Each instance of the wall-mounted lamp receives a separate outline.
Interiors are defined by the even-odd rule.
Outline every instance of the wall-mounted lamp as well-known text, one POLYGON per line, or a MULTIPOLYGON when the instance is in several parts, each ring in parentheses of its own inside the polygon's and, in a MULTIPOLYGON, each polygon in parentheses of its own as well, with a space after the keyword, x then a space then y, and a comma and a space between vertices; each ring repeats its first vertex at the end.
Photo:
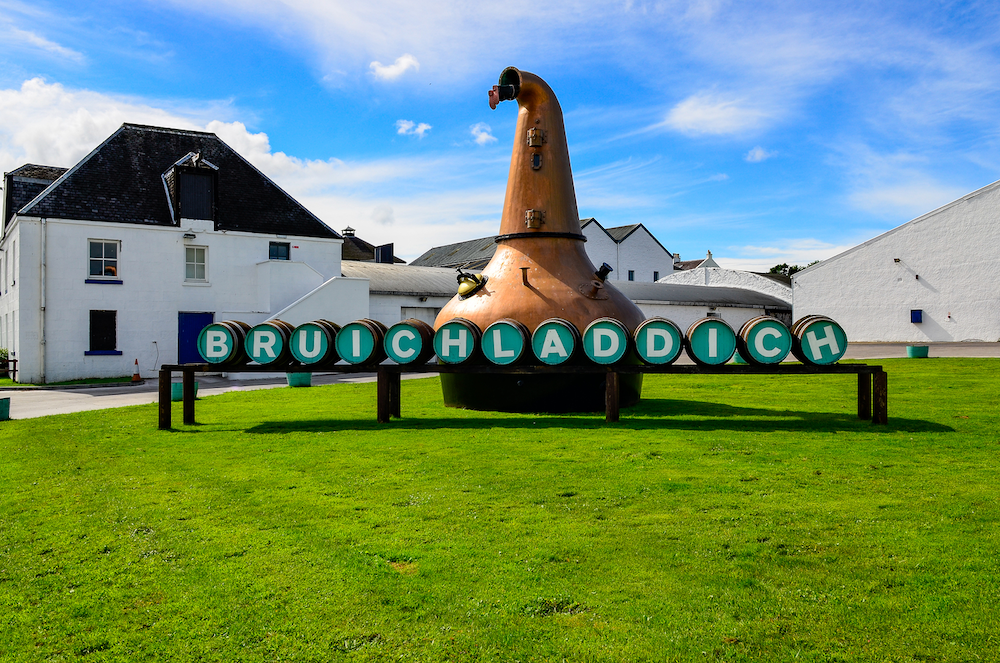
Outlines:
POLYGON ((899 263, 901 261, 900 258, 893 258, 894 263, 899 263))
POLYGON ((196 234, 194 233, 184 233, 183 236, 184 239, 194 239, 196 238, 196 234))
POLYGON ((427 301, 427 297, 425 296, 420 296, 419 299, 420 302, 425 302, 427 301))

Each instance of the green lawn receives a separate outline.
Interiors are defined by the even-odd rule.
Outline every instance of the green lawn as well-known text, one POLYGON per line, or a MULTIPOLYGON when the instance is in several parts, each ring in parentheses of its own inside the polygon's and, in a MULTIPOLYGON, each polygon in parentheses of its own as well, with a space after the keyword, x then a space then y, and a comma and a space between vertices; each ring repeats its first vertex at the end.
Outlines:
POLYGON ((0 423, 0 661, 252 661, 409 660, 490 661, 982 661, 1000 659, 1000 556, 997 459, 1000 452, 1000 359, 883 360, 889 376, 889 426, 880 428, 856 419, 856 377, 647 376, 643 402, 607 426, 602 415, 538 416, 457 411, 443 408, 436 378, 402 382, 403 420, 375 424, 375 384, 233 393, 198 400, 198 425, 158 431, 156 405, 0 423))

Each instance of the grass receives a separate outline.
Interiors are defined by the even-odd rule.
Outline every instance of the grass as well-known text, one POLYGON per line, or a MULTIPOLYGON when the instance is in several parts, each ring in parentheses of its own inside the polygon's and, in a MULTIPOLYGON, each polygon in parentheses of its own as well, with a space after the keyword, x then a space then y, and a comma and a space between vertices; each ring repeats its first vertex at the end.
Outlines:
POLYGON ((6 422, 0 433, 0 660, 301 661, 359 660, 682 661, 995 661, 1000 644, 997 473, 1000 359, 884 360, 889 375, 890 425, 880 428, 855 419, 855 377, 647 376, 644 401, 610 426, 599 415, 532 416, 443 409, 437 379, 403 381, 403 419, 376 425, 374 383, 232 393, 198 401, 198 425, 158 431, 155 405, 6 422))

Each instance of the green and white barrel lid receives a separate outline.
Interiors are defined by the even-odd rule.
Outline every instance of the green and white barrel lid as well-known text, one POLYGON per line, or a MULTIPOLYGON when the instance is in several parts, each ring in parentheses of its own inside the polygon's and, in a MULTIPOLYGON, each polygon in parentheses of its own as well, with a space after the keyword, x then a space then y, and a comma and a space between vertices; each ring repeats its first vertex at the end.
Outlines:
POLYGON ((744 333, 744 340, 746 344, 746 352, 750 355, 749 359, 760 364, 777 364, 784 360, 792 348, 792 336, 787 327, 778 320, 769 320, 765 319, 754 322, 744 333))
POLYGON ((245 350, 251 360, 263 365, 269 364, 278 360, 285 351, 285 340, 278 329, 274 325, 263 323, 250 329, 245 340, 245 350))
POLYGON ((200 331, 198 339, 198 349, 201 356, 207 362, 213 364, 227 362, 238 350, 238 341, 234 336, 231 330, 221 323, 211 323, 200 331))
POLYGON ((649 318, 639 325, 635 333, 636 351, 644 362, 655 365, 667 365, 672 363, 678 358, 683 346, 683 335, 675 323, 663 318, 649 318))
POLYGON ((390 327, 385 335, 384 346, 386 353, 390 359, 399 364, 407 364, 416 361, 418 357, 422 356, 424 350, 423 346, 424 340, 419 330, 414 326, 406 322, 399 322, 390 327))
POLYGON ((569 322, 559 319, 544 321, 536 328, 531 337, 532 351, 537 359, 547 365, 559 365, 570 359, 575 352, 579 336, 578 332, 574 334, 569 322))
POLYGON ((375 353, 377 344, 376 336, 370 326, 360 321, 355 321, 343 326, 336 336, 335 341, 335 347, 340 357, 350 364, 362 364, 370 360, 375 353))
POLYGON ((524 354, 527 343, 524 327, 510 320, 500 320, 491 324, 484 330, 481 342, 481 347, 484 355, 491 363, 499 365, 509 365, 519 360, 524 354))
POLYGON ((798 337, 800 341, 800 353, 806 362, 818 365, 827 365, 835 363, 847 352, 847 337, 842 327, 833 320, 823 317, 818 318, 798 328, 798 337))
POLYGON ((612 318, 601 318, 591 323, 584 332, 582 340, 584 351, 588 358, 598 364, 607 365, 613 364, 621 360, 629 349, 629 333, 622 323, 612 318))
POLYGON ((727 363, 732 356, 736 349, 736 335, 732 328, 723 320, 715 318, 704 318, 692 324, 688 331, 687 338, 687 344, 693 360, 699 363, 707 365, 721 365, 727 363))
POLYGON ((455 319, 447 322, 440 326, 434 336, 433 343, 436 354, 440 360, 446 363, 458 364, 468 361, 475 353, 477 339, 472 330, 468 321, 455 319))
POLYGON ((295 328, 290 338, 291 353, 295 359, 304 365, 317 363, 327 358, 328 353, 332 350, 330 340, 326 331, 319 325, 313 322, 307 322, 295 328))

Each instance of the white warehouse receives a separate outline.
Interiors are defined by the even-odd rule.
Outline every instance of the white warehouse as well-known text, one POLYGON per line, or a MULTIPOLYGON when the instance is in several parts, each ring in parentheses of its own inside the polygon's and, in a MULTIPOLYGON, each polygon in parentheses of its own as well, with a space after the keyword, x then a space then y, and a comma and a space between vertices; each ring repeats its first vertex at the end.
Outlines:
POLYGON ((999 341, 1000 332, 1000 182, 995 182, 836 256, 798 272, 793 277, 794 318, 812 314, 826 315, 841 324, 852 342, 904 342, 999 341))

